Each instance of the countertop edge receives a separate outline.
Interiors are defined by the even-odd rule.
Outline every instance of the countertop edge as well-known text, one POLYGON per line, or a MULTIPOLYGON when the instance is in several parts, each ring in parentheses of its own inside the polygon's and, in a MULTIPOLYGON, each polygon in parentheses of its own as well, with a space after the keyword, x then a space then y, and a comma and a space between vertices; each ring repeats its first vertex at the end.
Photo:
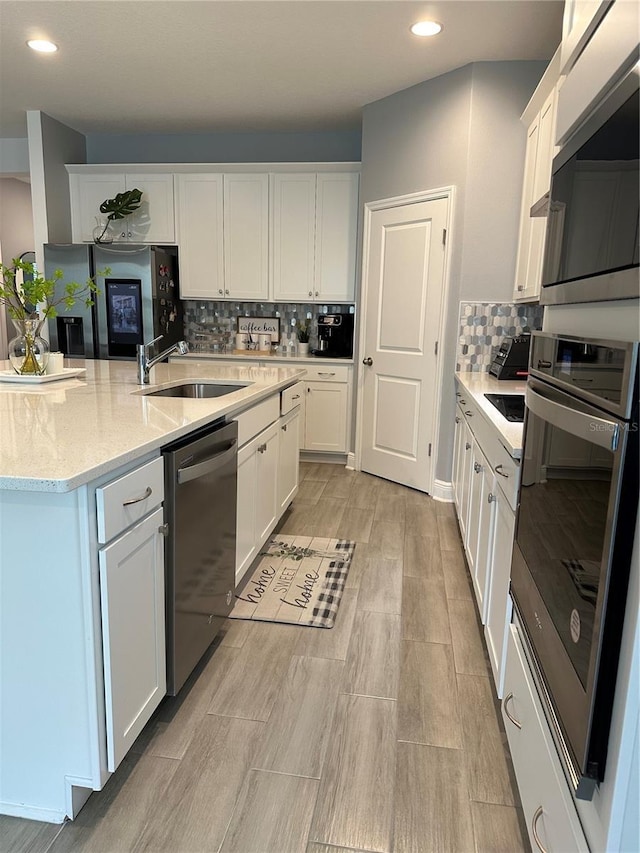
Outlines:
POLYGON ((463 386, 465 390, 474 400, 483 418, 493 430, 504 448, 513 459, 520 460, 522 455, 523 424, 515 424, 506 420, 484 397, 484 393, 511 393, 525 394, 526 381, 500 381, 486 373, 462 372, 455 372, 455 379, 463 386), (519 433, 519 441, 514 441, 514 433, 519 433))

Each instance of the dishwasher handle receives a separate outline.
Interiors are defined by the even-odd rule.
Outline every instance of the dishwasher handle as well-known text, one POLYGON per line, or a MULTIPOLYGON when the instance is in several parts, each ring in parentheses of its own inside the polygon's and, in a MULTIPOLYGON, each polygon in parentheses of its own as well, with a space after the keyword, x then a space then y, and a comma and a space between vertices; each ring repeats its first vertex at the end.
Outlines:
POLYGON ((177 473, 177 484, 183 484, 207 475, 217 470, 225 465, 237 452, 237 440, 233 439, 223 450, 200 462, 190 466, 178 468, 177 473))

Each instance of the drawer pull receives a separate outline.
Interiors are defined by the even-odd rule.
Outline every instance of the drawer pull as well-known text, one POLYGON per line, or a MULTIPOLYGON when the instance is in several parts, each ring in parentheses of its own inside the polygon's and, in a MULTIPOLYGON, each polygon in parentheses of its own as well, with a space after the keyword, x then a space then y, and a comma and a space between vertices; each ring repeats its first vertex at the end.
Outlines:
POLYGON ((262 444, 257 447, 258 451, 258 452, 263 453, 267 450, 267 444, 265 443, 262 444))
POLYGON ((456 397, 460 398, 461 397, 461 393, 459 392, 455 392, 456 397))
POLYGON ((538 360, 538 364, 537 365, 538 369, 547 369, 552 367, 552 362, 544 360, 538 360))
POLYGON ((470 443, 466 443, 465 446, 465 451, 469 451, 467 450, 471 449, 471 445, 470 443))
POLYGON ((319 370, 318 375, 321 376, 334 376, 336 375, 335 372, 320 372, 319 370))
POLYGON ((464 414, 469 417, 473 416, 473 412, 471 411, 465 411, 464 414))
POLYGON ((122 506, 127 506, 132 505, 145 500, 152 495, 152 491, 151 487, 147 487, 143 495, 136 498, 129 499, 122 502, 122 506))
POLYGON ((462 405, 466 405, 466 400, 465 400, 461 398, 460 401, 462 405))
POLYGON ((281 427, 282 431, 286 432, 287 430, 287 426, 286 424, 281 427))
POLYGON ((480 473, 482 469, 482 466, 477 462, 475 462, 474 465, 474 469, 475 473, 480 473))
POLYGON ((533 816, 532 821, 532 832, 535 842, 541 853, 547 853, 546 849, 543 845, 538 835, 537 828, 537 823, 539 819, 543 813, 543 807, 539 806, 533 816))
POLYGON ((300 395, 298 393, 297 395, 293 395, 291 399, 294 400, 300 399, 300 395))
POLYGON ((511 692, 504 698, 503 703, 503 710, 508 719, 517 727, 515 728, 521 729, 522 727, 521 723, 509 712, 508 707, 508 703, 513 697, 513 693, 511 692))
POLYGON ((495 469, 496 473, 505 478, 509 478, 509 474, 505 474, 502 470, 503 466, 502 464, 498 464, 495 469))
POLYGON ((455 417, 455 423, 458 424, 460 423, 460 419, 459 417, 455 417))
POLYGON ((493 503, 496 499, 494 495, 491 493, 489 493, 487 500, 489 504, 493 503))

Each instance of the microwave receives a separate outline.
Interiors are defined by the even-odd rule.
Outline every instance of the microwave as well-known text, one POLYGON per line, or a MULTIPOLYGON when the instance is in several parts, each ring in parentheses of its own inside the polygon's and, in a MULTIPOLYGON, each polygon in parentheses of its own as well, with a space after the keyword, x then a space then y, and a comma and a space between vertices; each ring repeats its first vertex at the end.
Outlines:
POLYGON ((543 266, 541 304, 579 303, 640 297, 639 254, 639 209, 640 63, 637 63, 614 88, 554 159, 547 213, 546 245, 543 266))

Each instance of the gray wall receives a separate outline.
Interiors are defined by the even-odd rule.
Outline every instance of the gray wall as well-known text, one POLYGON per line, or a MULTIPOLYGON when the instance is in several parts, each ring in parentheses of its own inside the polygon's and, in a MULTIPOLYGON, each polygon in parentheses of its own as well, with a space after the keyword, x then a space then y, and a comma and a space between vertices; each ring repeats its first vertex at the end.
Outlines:
POLYGON ((257 162, 319 162, 360 161, 361 134, 358 128, 352 131, 305 133, 214 133, 207 134, 137 135, 87 135, 87 163, 214 163, 257 162))
POLYGON ((460 300, 510 302, 512 297, 525 145, 525 129, 518 120, 547 64, 543 62, 504 62, 471 64, 366 106, 363 113, 361 193, 364 202, 452 185, 456 187, 455 208, 451 249, 452 257, 443 354, 445 370, 436 478, 448 482, 451 478, 451 468, 454 407, 453 380, 460 300))
MULTIPOLYGON (((13 259, 28 251, 33 251, 35 247, 32 214, 31 189, 29 184, 19 179, 1 177, 0 182, 0 257, 5 266, 9 266, 13 259)), ((7 341, 16 335, 16 331, 7 315, 6 319, 7 341)), ((0 359, 5 358, 4 345, 3 340, 3 349, 0 353, 0 359)), ((0 342, 3 335, 0 330, 0 342)))

